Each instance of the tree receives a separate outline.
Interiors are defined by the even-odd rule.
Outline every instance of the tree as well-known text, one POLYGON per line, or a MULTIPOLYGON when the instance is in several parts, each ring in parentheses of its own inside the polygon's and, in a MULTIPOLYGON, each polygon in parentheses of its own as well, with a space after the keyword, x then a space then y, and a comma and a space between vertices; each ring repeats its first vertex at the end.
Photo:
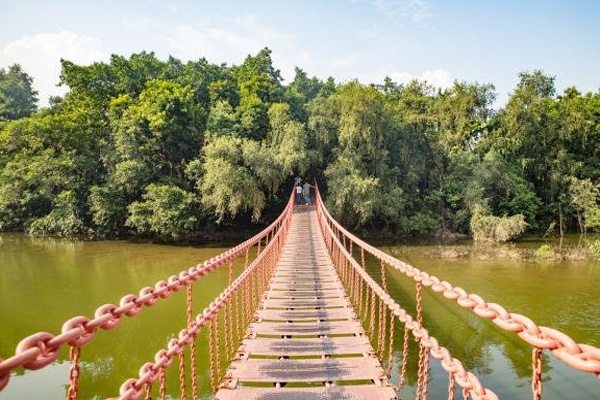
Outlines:
POLYGON ((36 111, 38 98, 37 99, 38 92, 33 89, 33 79, 25 72, 24 72, 19 64, 13 64, 6 70, 0 68, 0 122, 4 121, 17 119, 29 116, 36 111))
POLYGON ((594 184, 588 179, 581 180, 575 177, 569 177, 569 189, 571 200, 571 206, 575 209, 580 232, 585 235, 588 227, 595 227, 597 222, 596 220, 599 212, 597 202, 600 191, 599 186, 594 184))
POLYGON ((71 191, 63 191, 58 195, 54 201, 54 205, 50 213, 33 221, 28 228, 28 232, 33 235, 51 235, 61 237, 71 237, 85 233, 85 227, 84 223, 78 214, 79 210, 76 197, 75 192, 71 191))
POLYGON ((268 141, 276 153, 275 158, 280 165, 284 174, 289 175, 296 173, 304 175, 316 165, 319 157, 318 152, 311 148, 309 141, 309 136, 305 124, 292 118, 291 108, 288 103, 274 103, 270 108, 268 112, 270 124, 270 132, 268 141))
POLYGON ((193 160, 187 167, 188 176, 195 180, 197 188, 201 195, 201 201, 205 208, 213 212, 219 224, 229 218, 232 219, 247 211, 251 211, 251 217, 254 222, 258 221, 266 204, 267 199, 283 180, 281 170, 275 161, 272 151, 268 146, 260 144, 248 139, 228 137, 216 137, 206 144, 203 149, 203 160, 193 160))
POLYGON ((197 227, 199 209, 194 195, 175 186, 150 184, 146 187, 141 201, 133 202, 128 208, 130 214, 125 224, 131 227, 141 234, 153 234, 163 238, 178 239, 182 238, 194 231, 197 227))

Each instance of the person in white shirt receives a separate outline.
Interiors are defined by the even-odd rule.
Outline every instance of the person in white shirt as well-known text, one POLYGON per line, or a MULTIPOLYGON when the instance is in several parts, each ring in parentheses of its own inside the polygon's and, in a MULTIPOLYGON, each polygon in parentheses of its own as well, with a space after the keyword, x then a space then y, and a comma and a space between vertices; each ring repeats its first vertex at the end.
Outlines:
POLYGON ((315 186, 311 185, 306 181, 303 186, 303 192, 304 198, 306 205, 310 205, 311 204, 310 189, 311 188, 315 188, 315 186))
POLYGON ((302 199, 303 189, 301 185, 299 184, 295 186, 296 200, 296 204, 298 205, 302 204, 302 199))

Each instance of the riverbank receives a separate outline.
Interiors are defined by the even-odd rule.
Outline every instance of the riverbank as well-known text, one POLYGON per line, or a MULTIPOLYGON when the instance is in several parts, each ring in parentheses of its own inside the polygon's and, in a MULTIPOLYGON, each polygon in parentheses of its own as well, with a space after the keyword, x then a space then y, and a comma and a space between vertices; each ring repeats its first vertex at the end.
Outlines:
POLYGON ((545 239, 533 237, 527 238, 521 241, 506 243, 477 242, 470 240, 462 240, 446 243, 435 240, 428 241, 423 238, 415 242, 408 242, 398 245, 387 244, 390 253, 396 257, 401 258, 409 253, 416 251, 415 247, 425 257, 431 259, 457 259, 466 258, 480 261, 493 260, 512 260, 528 262, 593 261, 600 261, 600 235, 596 234, 584 236, 569 234, 562 239, 558 238, 545 239))

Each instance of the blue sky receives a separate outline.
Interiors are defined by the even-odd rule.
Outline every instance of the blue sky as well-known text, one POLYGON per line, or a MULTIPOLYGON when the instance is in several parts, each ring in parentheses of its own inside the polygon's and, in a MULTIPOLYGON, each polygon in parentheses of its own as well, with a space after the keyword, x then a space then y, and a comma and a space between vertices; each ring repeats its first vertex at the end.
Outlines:
POLYGON ((56 88, 59 77, 59 61, 61 57, 84 64, 108 59, 111 53, 126 55, 144 50, 156 52, 161 59, 170 54, 183 60, 205 57, 212 62, 241 63, 247 54, 253 54, 265 46, 272 48, 275 64, 289 80, 296 65, 321 78, 332 76, 339 81, 357 78, 363 82, 380 82, 386 75, 401 83, 413 78, 424 79, 439 87, 448 87, 454 79, 495 84, 498 94, 498 105, 502 105, 515 85, 520 71, 539 69, 557 77, 557 87, 577 86, 581 91, 598 91, 600 83, 600 0, 520 0, 475 1, 447 0, 270 0, 248 1, 231 0, 103 1, 30 0, 14 1, 0 0, 0 68, 18 62, 33 76, 43 105, 48 95, 64 93, 65 88, 56 88))

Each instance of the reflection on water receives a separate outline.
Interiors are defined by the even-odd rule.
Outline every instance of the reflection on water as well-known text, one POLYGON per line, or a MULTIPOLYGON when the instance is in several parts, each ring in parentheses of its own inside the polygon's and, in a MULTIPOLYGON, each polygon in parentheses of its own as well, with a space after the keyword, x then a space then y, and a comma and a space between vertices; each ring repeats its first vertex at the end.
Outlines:
MULTIPOLYGON (((524 314, 540 325, 556 328, 568 334, 577 342, 600 346, 600 267, 599 262, 528 262, 501 259, 483 260, 473 257, 443 259, 431 257, 432 251, 438 246, 383 246, 382 250, 394 254, 401 253, 403 260, 431 274, 483 297, 485 301, 500 303, 509 311, 524 314)), ((530 399, 531 349, 516 334, 502 331, 493 322, 478 318, 472 311, 464 309, 441 295, 424 289, 425 324, 427 329, 446 347, 502 399, 530 399)), ((589 399, 600 398, 600 381, 592 374, 574 371, 546 351, 544 359, 544 399, 589 399)), ((388 268, 388 288, 392 295, 406 310, 415 310, 415 288, 412 280, 388 268)), ((431 392, 439 392, 439 396, 432 395, 431 399, 444 398, 447 376, 436 361, 431 361, 433 377, 431 392)), ((370 273, 380 281, 380 265, 372 261, 369 267, 370 273)), ((401 360, 401 345, 396 344, 396 361, 401 360)), ((396 343, 402 342, 402 332, 396 334, 396 343)), ((416 382, 416 372, 409 376, 411 384, 416 382)), ((415 356, 419 349, 415 346, 408 352, 415 356)), ((530 241, 523 246, 534 245, 530 241)), ((511 248, 521 244, 509 244, 511 248)), ((416 364, 416 357, 411 361, 416 364)))
MULTIPOLYGON (((88 242, 48 239, 35 239, 19 234, 2 234, 0 241, 0 358, 12 355, 17 342, 23 337, 37 331, 59 332, 61 323, 74 315, 91 315, 100 303, 117 303, 121 297, 222 252, 224 248, 182 247, 120 241, 88 242)), ((479 260, 470 258, 436 259, 429 256, 432 246, 381 247, 392 254, 401 251, 404 260, 430 273, 480 295, 487 301, 500 303, 510 311, 525 314, 541 325, 559 328, 579 342, 600 346, 600 266, 595 262, 541 263, 512 260, 479 260)), ((499 330, 492 322, 483 320, 440 295, 424 290, 425 324, 431 333, 502 399, 530 399, 531 350, 514 334, 499 330)), ((119 327, 109 332, 99 331, 92 343, 82 349, 81 400, 89 400, 115 396, 121 383, 133 376, 144 362, 152 360, 155 352, 180 330, 185 322, 185 293, 177 292, 134 318, 125 318, 119 327)), ((0 399, 64 399, 66 389, 68 364, 66 350, 54 366, 38 371, 19 371, 0 399)), ((575 372, 547 353, 544 362, 544 399, 571 399, 578 400, 600 398, 600 382, 590 374, 575 372)), ((200 312, 227 284, 227 270, 223 269, 208 276, 194 286, 195 312, 200 312)), ((413 282, 388 269, 388 286, 395 299, 406 309, 412 311, 415 307, 413 282)), ((202 333, 197 346, 201 388, 204 398, 210 398, 208 355, 201 350, 207 348, 207 336, 202 333)), ((436 361, 431 360, 430 399, 445 398, 447 376, 436 361)), ((401 394, 410 400, 415 394, 417 345, 410 341, 408 385, 401 394)), ((402 355, 402 326, 396 325, 393 381, 398 383, 398 365, 402 355)), ((177 371, 168 372, 168 390, 173 398, 178 398, 177 371)), ((371 274, 380 280, 379 263, 370 265, 371 274)))

